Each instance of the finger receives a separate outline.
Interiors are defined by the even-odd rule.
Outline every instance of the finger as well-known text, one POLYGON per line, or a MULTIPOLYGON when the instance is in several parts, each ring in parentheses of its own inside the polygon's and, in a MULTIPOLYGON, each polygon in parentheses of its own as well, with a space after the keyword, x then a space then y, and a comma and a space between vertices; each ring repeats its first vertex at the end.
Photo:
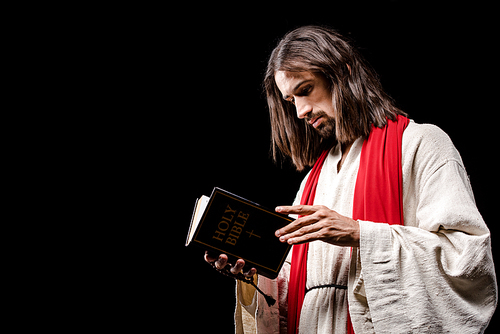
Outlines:
POLYGON ((301 205, 296 205, 294 206, 279 206, 275 208, 275 211, 280 213, 287 214, 292 214, 307 215, 311 214, 315 212, 319 209, 319 206, 301 205))
POLYGON ((321 240, 321 233, 319 232, 315 232, 311 233, 305 234, 301 236, 293 237, 287 240, 287 243, 291 245, 300 244, 301 244, 318 240, 321 240))
POLYGON ((292 244, 295 242, 292 240, 291 242, 291 239, 296 239, 296 238, 304 236, 307 238, 307 235, 317 232, 321 230, 323 226, 320 222, 316 222, 316 223, 305 226, 295 231, 285 235, 281 236, 280 239, 281 242, 289 242, 287 243, 292 244))
POLYGON ((205 251, 204 260, 209 263, 215 262, 218 258, 219 257, 215 257, 214 253, 207 251, 205 251))
POLYGON ((303 227, 309 225, 316 223, 318 221, 317 217, 311 216, 305 216, 296 220, 282 228, 276 231, 275 234, 278 237, 280 237, 280 241, 286 241, 281 239, 281 237, 298 230, 303 227))
POLYGON ((230 269, 231 273, 236 274, 240 273, 243 268, 245 264, 245 261, 241 259, 239 259, 235 262, 237 263, 230 269))
POLYGON ((222 269, 227 265, 228 259, 227 255, 223 254, 221 254, 218 259, 215 263, 215 265, 217 269, 222 269))
POLYGON ((257 273, 257 269, 255 268, 251 268, 249 271, 245 272, 244 271, 244 275, 247 277, 251 277, 253 276, 257 273))

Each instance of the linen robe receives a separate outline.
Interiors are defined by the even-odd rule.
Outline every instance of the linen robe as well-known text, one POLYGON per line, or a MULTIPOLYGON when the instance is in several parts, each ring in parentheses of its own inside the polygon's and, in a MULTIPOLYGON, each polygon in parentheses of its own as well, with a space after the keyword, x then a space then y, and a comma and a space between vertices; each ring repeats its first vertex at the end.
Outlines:
MULTIPOLYGON (((306 294, 301 312, 299 333, 345 333, 348 306, 355 333, 481 333, 486 327, 495 309, 497 301, 497 285, 492 257, 489 231, 476 207, 472 190, 461 158, 448 136, 435 125, 417 124, 411 121, 403 134, 402 152, 404 226, 390 225, 380 222, 360 221, 360 246, 356 248, 340 247, 317 241, 309 243, 306 289, 327 284, 347 285, 348 290, 329 287, 311 290, 306 294)), ((268 307, 264 299, 250 286, 238 282, 235 321, 236 333, 286 333, 288 279, 291 256, 291 252, 277 279, 273 280, 258 276, 259 287, 278 301, 273 307, 268 307)), ((339 173, 337 167, 341 157, 340 144, 333 148, 326 159, 319 178, 314 205, 324 205, 345 216, 352 217, 354 189, 364 137, 358 138, 353 144, 339 173)), ((293 204, 299 204, 306 180, 306 175, 293 204)))

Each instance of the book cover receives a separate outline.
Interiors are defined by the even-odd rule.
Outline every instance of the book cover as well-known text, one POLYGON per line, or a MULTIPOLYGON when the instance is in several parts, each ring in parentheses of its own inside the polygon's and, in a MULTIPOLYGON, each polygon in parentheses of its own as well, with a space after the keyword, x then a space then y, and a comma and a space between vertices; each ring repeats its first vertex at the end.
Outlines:
POLYGON ((281 243, 275 235, 275 231, 293 221, 291 217, 281 214, 219 188, 214 188, 211 197, 203 196, 196 202, 186 242, 186 247, 190 244, 196 244, 209 251, 219 254, 223 253, 229 256, 229 263, 234 263, 238 258, 244 259, 247 267, 255 267, 258 273, 272 279, 276 278, 286 258, 291 246, 285 243, 281 243))

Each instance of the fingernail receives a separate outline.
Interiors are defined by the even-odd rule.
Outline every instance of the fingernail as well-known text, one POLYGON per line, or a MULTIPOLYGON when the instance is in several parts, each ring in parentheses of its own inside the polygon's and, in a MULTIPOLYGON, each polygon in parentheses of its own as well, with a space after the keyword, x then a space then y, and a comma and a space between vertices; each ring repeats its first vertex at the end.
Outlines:
POLYGON ((275 233, 276 238, 277 237, 280 237, 281 235, 280 231, 278 229, 275 233))
POLYGON ((287 239, 283 236, 282 236, 278 239, 282 242, 285 242, 286 240, 287 239))
POLYGON ((275 208, 275 211, 278 212, 282 212, 283 208, 279 206, 275 208))

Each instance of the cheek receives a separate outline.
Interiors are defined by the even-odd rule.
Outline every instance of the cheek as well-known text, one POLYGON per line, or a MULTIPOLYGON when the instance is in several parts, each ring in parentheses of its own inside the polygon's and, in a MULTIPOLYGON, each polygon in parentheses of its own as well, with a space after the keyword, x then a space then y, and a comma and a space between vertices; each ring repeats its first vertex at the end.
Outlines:
POLYGON ((324 110, 329 116, 334 117, 335 117, 336 113, 334 108, 332 98, 330 94, 324 98, 324 110))
POLYGON ((334 116, 334 112, 332 98, 330 92, 326 90, 320 90, 322 91, 318 91, 316 95, 315 93, 314 100, 316 101, 316 105, 322 110, 326 112, 329 116, 334 116))
POLYGON ((323 111, 329 116, 333 118, 336 116, 335 110, 334 110, 332 101, 331 100, 327 100, 325 101, 319 105, 322 111, 323 111))

